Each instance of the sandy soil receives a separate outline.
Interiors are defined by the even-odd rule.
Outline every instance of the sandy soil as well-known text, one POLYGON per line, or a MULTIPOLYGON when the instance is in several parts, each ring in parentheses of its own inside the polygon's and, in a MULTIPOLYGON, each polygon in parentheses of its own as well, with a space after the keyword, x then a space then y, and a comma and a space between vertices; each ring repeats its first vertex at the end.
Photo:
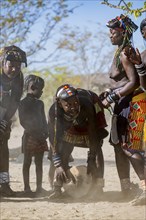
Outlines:
MULTIPOLYGON (((125 201, 121 196, 119 179, 116 171, 114 155, 113 147, 108 144, 108 137, 104 142, 103 149, 104 153, 105 165, 105 182, 104 193, 103 197, 99 199, 97 194, 97 198, 88 200, 86 199, 78 199, 74 200, 71 198, 64 197, 63 199, 51 201, 48 198, 48 196, 42 196, 34 198, 20 197, 22 198, 0 198, 0 220, 142 220, 146 219, 146 207, 142 206, 132 206, 130 199, 125 201)), ((20 149, 21 137, 23 131, 21 127, 16 127, 18 128, 14 128, 9 142, 10 154, 10 164, 11 186, 13 190, 19 191, 23 191, 22 167, 23 156, 20 149)), ((73 155, 75 161, 71 164, 77 165, 82 164, 86 164, 86 158, 87 150, 80 148, 75 148, 73 155)), ((43 186, 46 190, 50 190, 48 179, 49 162, 47 159, 47 155, 45 155, 44 160, 44 167, 43 186)), ((32 163, 31 170, 31 176, 30 180, 32 189, 35 190, 35 168, 34 163, 32 163)), ((131 169, 131 180, 135 183, 140 183, 132 167, 131 169)))

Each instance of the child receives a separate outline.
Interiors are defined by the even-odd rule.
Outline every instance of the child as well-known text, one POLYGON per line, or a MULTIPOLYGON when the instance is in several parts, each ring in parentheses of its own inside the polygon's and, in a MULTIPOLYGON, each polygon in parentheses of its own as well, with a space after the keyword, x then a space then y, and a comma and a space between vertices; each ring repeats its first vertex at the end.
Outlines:
POLYGON ((37 185, 36 192, 37 194, 45 192, 45 191, 42 187, 43 165, 42 167, 43 161, 44 151, 48 151, 48 146, 46 140, 48 137, 48 128, 44 110, 44 103, 40 100, 39 99, 41 96, 43 92, 44 84, 44 80, 40 77, 33 75, 29 75, 25 80, 25 88, 27 92, 27 93, 26 97, 22 100, 21 100, 19 108, 19 114, 20 122, 22 126, 24 129, 24 133, 22 139, 22 150, 24 154, 23 171, 24 191, 27 195, 28 194, 32 192, 30 188, 29 179, 29 171, 33 155, 35 159, 36 171, 36 187, 37 185))

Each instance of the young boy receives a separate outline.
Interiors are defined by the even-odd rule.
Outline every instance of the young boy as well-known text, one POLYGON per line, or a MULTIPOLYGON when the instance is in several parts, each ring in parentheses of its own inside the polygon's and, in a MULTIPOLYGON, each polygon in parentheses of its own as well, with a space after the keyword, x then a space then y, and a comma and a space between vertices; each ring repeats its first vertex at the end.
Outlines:
POLYGON ((29 75, 25 80, 25 88, 27 92, 27 94, 25 98, 20 102, 19 110, 19 114, 20 122, 22 126, 24 129, 24 133, 22 139, 22 150, 24 154, 23 170, 24 190, 25 194, 29 194, 32 192, 30 188, 29 179, 29 171, 32 159, 33 155, 35 159, 36 171, 36 193, 44 193, 45 190, 42 187, 43 165, 43 161, 44 151, 48 151, 48 146, 46 140, 48 137, 48 128, 44 110, 44 103, 40 100, 39 99, 41 96, 43 92, 44 84, 44 80, 40 77, 33 75, 29 75))

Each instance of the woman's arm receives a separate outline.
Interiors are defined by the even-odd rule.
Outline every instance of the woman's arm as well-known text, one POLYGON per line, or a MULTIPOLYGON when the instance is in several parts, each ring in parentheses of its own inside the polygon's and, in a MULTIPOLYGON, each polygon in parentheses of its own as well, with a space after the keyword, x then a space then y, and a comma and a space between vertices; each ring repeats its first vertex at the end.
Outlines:
POLYGON ((120 57, 121 62, 125 71, 126 75, 128 79, 128 81, 126 85, 121 88, 120 89, 118 92, 120 95, 120 96, 124 96, 128 95, 136 89, 140 85, 139 82, 139 78, 134 65, 132 64, 124 53, 124 51, 122 51, 120 57))

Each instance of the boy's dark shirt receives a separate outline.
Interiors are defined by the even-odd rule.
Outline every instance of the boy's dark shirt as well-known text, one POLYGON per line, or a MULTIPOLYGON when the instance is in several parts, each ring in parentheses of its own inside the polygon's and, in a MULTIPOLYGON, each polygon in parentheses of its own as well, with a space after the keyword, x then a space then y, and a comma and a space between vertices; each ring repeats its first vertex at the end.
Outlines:
POLYGON ((33 137, 37 140, 43 141, 47 139, 48 135, 48 128, 44 110, 44 103, 36 98, 31 94, 27 94, 27 96, 22 100, 21 101, 19 107, 19 116, 20 122, 26 133, 33 137))
POLYGON ((15 113, 17 109, 22 95, 23 89, 23 74, 20 72, 14 79, 10 80, 3 74, 0 75, 0 106, 6 110, 5 114, 2 120, 5 120, 9 122, 15 113))

